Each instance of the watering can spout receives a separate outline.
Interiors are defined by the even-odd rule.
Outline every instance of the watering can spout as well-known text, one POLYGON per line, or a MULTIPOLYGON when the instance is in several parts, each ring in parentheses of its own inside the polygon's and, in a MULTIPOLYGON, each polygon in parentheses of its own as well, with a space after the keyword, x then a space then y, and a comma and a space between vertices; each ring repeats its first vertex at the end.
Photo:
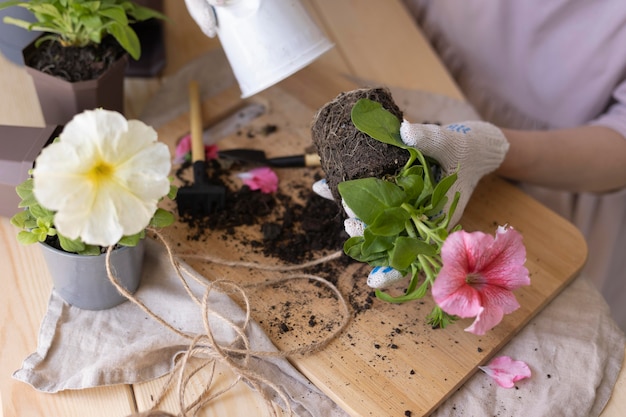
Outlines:
POLYGON ((217 34, 242 92, 242 98, 247 98, 275 84, 306 66, 333 47, 332 43, 327 39, 298 0, 210 0, 215 13, 217 34))

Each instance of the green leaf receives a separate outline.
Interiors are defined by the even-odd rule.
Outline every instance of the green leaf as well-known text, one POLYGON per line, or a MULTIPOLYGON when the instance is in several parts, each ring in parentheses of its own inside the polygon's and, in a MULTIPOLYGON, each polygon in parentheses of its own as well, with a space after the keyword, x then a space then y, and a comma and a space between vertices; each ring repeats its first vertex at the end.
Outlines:
POLYGON ((149 225, 152 227, 159 228, 167 227, 175 222, 175 216, 170 212, 161 208, 158 208, 151 220, 149 225))
POLYGON ((428 282, 423 282, 418 288, 411 292, 406 293, 400 296, 393 296, 381 290, 375 290, 376 297, 384 301, 392 303, 403 303, 414 300, 423 298, 426 294, 428 287, 428 282))
POLYGON ((367 228, 371 233, 382 236, 393 236, 398 234, 405 230, 406 226, 406 221, 410 219, 410 214, 404 209, 400 207, 390 207, 392 208, 385 209, 376 219, 373 223, 367 226, 367 228))
POLYGON ((107 26, 108 31, 129 54, 133 59, 138 60, 141 54, 141 47, 139 39, 137 35, 131 27, 122 25, 116 22, 113 22, 107 26))
POLYGON ((43 207, 37 203, 29 205, 29 210, 33 217, 40 219, 48 224, 52 224, 52 221, 54 217, 54 212, 51 211, 43 207))
POLYGON ((406 193, 408 202, 412 202, 418 199, 422 192, 424 188, 424 181, 422 175, 407 175, 405 176, 397 177, 396 180, 397 183, 403 190, 406 193))
POLYGON ((26 222, 32 219, 30 212, 25 210, 26 211, 20 211, 13 216, 11 217, 10 222, 12 225, 17 227, 23 229, 25 228, 26 222))
MULTIPOLYGON (((453 217, 460 198, 460 191, 456 191, 452 203, 450 204, 445 223, 443 226, 444 230, 447 230, 450 221, 452 217, 453 217)), ((449 232, 451 233, 459 230, 463 227, 459 224, 458 224, 449 232)), ((446 238, 447 236, 449 234, 446 234, 446 238)))
POLYGON ((355 236, 348 239, 344 244, 344 251, 347 255, 360 262, 364 262, 374 266, 387 266, 388 264, 386 251, 379 252, 365 253, 363 249, 364 238, 355 236))
POLYGON ((353 236, 348 239, 344 242, 343 249, 346 254, 354 259, 359 260, 362 256, 362 245, 365 239, 361 236, 353 236))
POLYGON ((394 246, 390 253, 390 265, 394 268, 400 270, 407 269, 416 259, 418 255, 435 256, 437 253, 437 249, 433 246, 417 238, 404 236, 398 236, 395 241, 394 246))
POLYGON ((373 138, 385 143, 407 149, 407 147, 400 138, 400 120, 390 112, 382 107, 380 103, 367 99, 360 99, 354 105, 351 112, 351 120, 357 129, 365 133, 373 138))
POLYGON ((45 241, 47 237, 49 234, 50 229, 45 227, 43 228, 33 228, 31 231, 32 234, 37 236, 37 240, 41 242, 45 241))
POLYGON ((68 252, 75 253, 80 253, 86 249, 86 245, 78 239, 74 240, 71 240, 62 235, 58 234, 59 242, 62 249, 68 252))
POLYGON ((418 299, 423 298, 426 294, 429 287, 429 282, 425 280, 422 284, 413 291, 412 292, 407 294, 407 296, 411 297, 414 299, 418 299))
POLYGON ((429 205, 430 207, 429 209, 424 211, 424 215, 431 219, 435 218, 439 215, 443 214, 443 209, 448 200, 447 196, 444 195, 442 199, 440 200, 436 206, 429 205))
POLYGON ((370 266, 375 267, 385 267, 389 266, 388 254, 386 253, 377 253, 379 254, 374 254, 368 257, 368 259, 363 261, 363 262, 367 262, 370 266))
POLYGON ((34 182, 33 178, 29 178, 24 181, 18 185, 16 187, 16 192, 20 198, 24 199, 29 198, 33 196, 34 182))
POLYGON ((418 176, 422 178, 424 177, 424 167, 421 165, 414 165, 403 171, 402 176, 409 176, 414 175, 418 176))
POLYGON ((21 199, 21 200, 17 207, 23 208, 38 204, 33 192, 34 186, 34 182, 32 178, 28 178, 28 179, 24 181, 15 188, 17 194, 21 199))
POLYGON ((119 241, 118 243, 123 246, 127 246, 132 247, 136 246, 145 236, 145 231, 142 231, 136 234, 127 236, 123 236, 119 241))
POLYGON ((380 214, 386 209, 392 207, 399 207, 405 199, 406 195, 402 189, 396 185, 388 181, 371 177, 342 182, 338 184, 338 190, 347 205, 353 210, 357 217, 367 224, 373 223, 380 214))
POLYGON ((171 200, 175 200, 176 197, 178 192, 178 187, 175 185, 170 185, 169 193, 168 193, 167 197, 171 200))
POLYGON ((37 220, 39 220, 34 217, 31 216, 27 218, 24 224, 24 229, 32 229, 38 226, 37 221, 37 220))
POLYGON ((128 25, 129 21, 126 12, 123 7, 115 5, 108 7, 104 8, 104 7, 100 10, 99 15, 106 17, 112 21, 124 26, 128 25))
POLYGON ((428 324, 429 324, 434 328, 444 328, 448 325, 456 321, 458 318, 457 316, 451 315, 443 311, 439 306, 435 306, 429 314, 426 319, 428 324))
POLYGON ((393 248, 390 252, 390 266, 398 270, 406 270, 415 260, 417 256, 418 244, 418 239, 410 237, 401 236, 396 238, 393 248))
POLYGON ((381 236, 373 234, 368 228, 365 228, 363 237, 364 239, 362 246, 362 252, 365 257, 370 256, 378 253, 385 252, 389 250, 393 247, 394 236, 381 236))
POLYGON ((85 245, 85 247, 82 251, 78 252, 78 254, 88 256, 98 256, 102 254, 101 249, 99 246, 91 245, 85 245))
POLYGON ((20 244, 27 245, 39 242, 39 236, 37 233, 33 233, 29 231, 20 231, 17 235, 17 239, 20 244))
POLYGON ((133 3, 134 7, 130 10, 129 10, 128 14, 138 21, 142 21, 150 19, 155 18, 163 20, 169 19, 163 14, 153 9, 137 5, 133 3))
POLYGON ((444 178, 434 187, 431 203, 433 206, 437 206, 447 193, 451 187, 457 180, 457 175, 458 174, 454 173, 444 178))

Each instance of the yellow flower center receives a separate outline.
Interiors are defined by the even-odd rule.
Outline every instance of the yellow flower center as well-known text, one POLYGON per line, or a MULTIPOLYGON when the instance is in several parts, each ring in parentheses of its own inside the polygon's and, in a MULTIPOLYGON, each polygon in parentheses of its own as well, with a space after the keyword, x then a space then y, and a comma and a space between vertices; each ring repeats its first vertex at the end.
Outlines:
POLYGON ((109 163, 101 160, 96 162, 89 172, 87 174, 88 179, 96 185, 105 181, 110 180, 113 175, 114 171, 114 167, 109 163))

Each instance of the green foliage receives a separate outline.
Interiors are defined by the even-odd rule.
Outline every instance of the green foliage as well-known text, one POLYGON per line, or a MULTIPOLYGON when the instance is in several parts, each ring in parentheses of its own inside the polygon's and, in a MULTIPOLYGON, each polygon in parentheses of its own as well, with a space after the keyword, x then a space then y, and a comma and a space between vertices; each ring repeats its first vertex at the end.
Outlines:
POLYGON ((47 33, 38 42, 46 40, 55 40, 66 46, 82 47, 91 44, 99 44, 106 35, 112 35, 130 56, 137 60, 141 54, 141 46, 137 35, 130 25, 134 23, 152 18, 166 19, 164 15, 147 7, 140 6, 129 0, 10 0, 0 4, 0 10, 14 6, 22 7, 33 13, 37 22, 30 22, 8 16, 4 17, 4 22, 18 26, 28 30, 41 31, 47 33))
POLYGON ((448 324, 452 323, 457 320, 457 316, 451 316, 444 312, 439 306, 435 306, 431 312, 427 317, 427 322, 434 328, 445 328, 448 324))
MULTIPOLYGON (((400 121, 377 102, 362 98, 353 106, 351 118, 357 129, 382 142, 405 149, 409 154, 409 162, 392 178, 365 178, 342 182, 338 186, 339 193, 358 218, 366 224, 363 236, 352 237, 344 243, 344 252, 356 260, 375 266, 390 266, 405 275, 410 274, 410 282, 404 294, 399 296, 393 296, 380 290, 375 291, 378 297, 389 302, 399 303, 422 298, 432 285, 441 266, 441 247, 449 233, 447 229, 458 200, 458 192, 447 213, 443 209, 448 200, 447 194, 457 177, 456 172, 435 183, 430 164, 420 151, 403 143, 400 136, 400 121)), ((433 327, 443 327, 454 319, 436 307, 427 318, 433 327)))
MULTIPOLYGON (((21 229, 17 236, 18 241, 25 245, 46 241, 48 237, 56 236, 62 249, 68 252, 84 255, 101 255, 101 247, 86 244, 79 239, 72 240, 60 234, 54 227, 54 212, 45 208, 39 204, 33 193, 34 180, 29 178, 16 187, 16 191, 21 200, 18 206, 24 209, 13 216, 10 220, 11 224, 21 229)), ((174 224, 175 218, 171 212, 158 207, 148 227, 161 228, 174 224)), ((134 235, 123 236, 117 244, 124 246, 136 246, 145 236, 145 230, 134 235)), ((172 185, 168 197, 174 200, 178 188, 172 185)))

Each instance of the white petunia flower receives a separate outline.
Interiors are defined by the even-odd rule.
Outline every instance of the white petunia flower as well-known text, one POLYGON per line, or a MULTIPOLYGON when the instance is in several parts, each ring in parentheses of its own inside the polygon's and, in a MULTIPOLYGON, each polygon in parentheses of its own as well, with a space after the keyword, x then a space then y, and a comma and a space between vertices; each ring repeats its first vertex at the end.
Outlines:
POLYGON ((54 224, 59 233, 71 239, 79 238, 86 244, 108 246, 115 244, 124 236, 136 234, 146 228, 155 212, 160 199, 169 193, 170 183, 168 177, 171 167, 170 153, 166 145, 157 141, 157 133, 153 128, 137 120, 127 120, 119 113, 101 109, 86 111, 75 116, 65 127, 58 140, 43 149, 36 161, 33 173, 35 197, 43 207, 55 211, 54 224))

